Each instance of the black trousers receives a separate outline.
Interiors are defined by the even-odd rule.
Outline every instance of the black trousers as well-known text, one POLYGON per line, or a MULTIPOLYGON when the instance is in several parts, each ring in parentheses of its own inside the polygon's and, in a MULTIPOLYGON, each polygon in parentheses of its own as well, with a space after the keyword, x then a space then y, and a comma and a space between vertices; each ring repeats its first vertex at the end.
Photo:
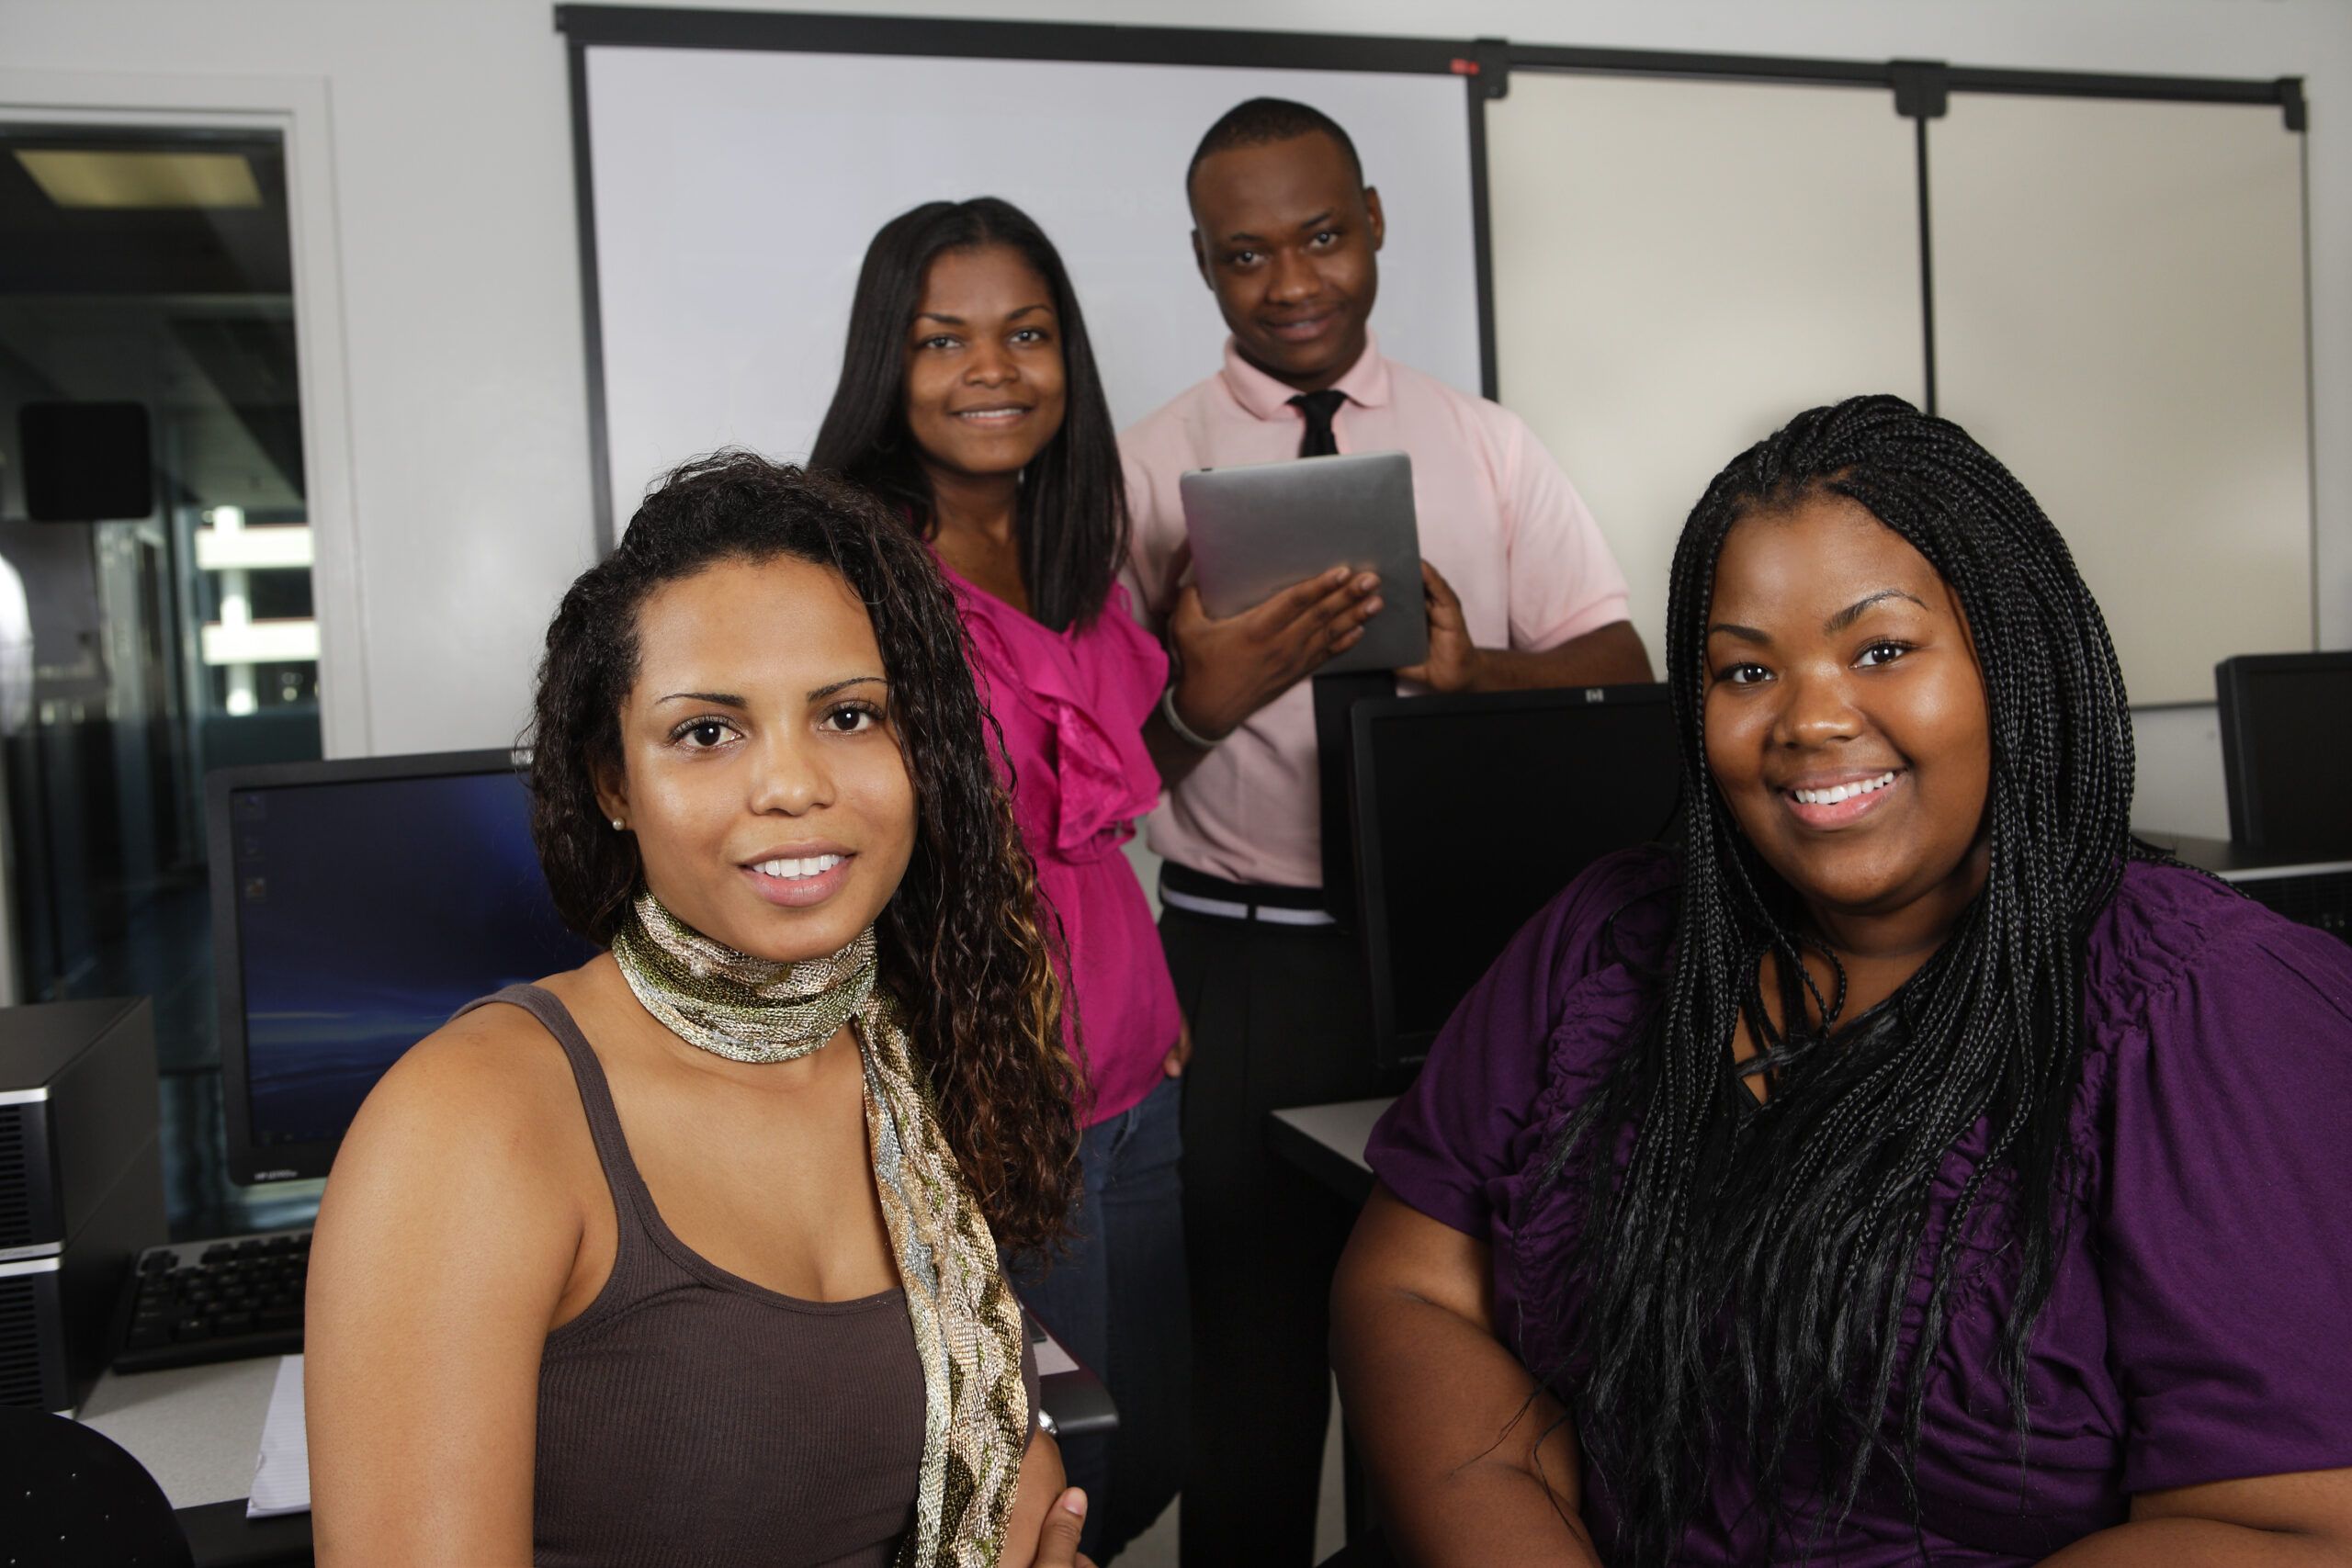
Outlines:
POLYGON ((1187 1568, 1307 1568, 1312 1560, 1323 1444, 1329 1417, 1329 1289, 1351 1215, 1341 1201, 1270 1150, 1263 1128, 1269 1111, 1371 1096, 1379 1091, 1362 960, 1355 940, 1333 927, 1296 927, 1200 915, 1169 908, 1159 922, 1163 945, 1195 1044, 1183 1084, 1184 1219, 1193 1305, 1192 1445, 1181 1504, 1181 1558, 1187 1568))

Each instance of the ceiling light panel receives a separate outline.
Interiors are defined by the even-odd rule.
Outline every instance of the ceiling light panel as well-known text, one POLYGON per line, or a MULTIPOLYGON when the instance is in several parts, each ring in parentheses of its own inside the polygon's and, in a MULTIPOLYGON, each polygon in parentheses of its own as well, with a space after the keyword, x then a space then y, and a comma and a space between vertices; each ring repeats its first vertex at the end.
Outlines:
POLYGON ((259 209, 264 202, 249 160, 242 153, 48 149, 17 149, 13 156, 54 204, 64 209, 259 209))

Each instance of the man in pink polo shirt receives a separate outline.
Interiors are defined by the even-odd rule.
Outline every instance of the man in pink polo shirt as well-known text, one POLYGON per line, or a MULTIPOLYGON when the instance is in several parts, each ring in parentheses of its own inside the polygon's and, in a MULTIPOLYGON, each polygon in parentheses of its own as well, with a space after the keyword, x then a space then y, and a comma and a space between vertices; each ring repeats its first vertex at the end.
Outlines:
MULTIPOLYGON (((1649 681, 1648 659, 1628 622, 1625 581, 1575 489, 1521 420, 1501 408, 1382 356, 1369 330, 1385 219, 1344 130, 1308 106, 1262 98, 1237 106, 1205 134, 1188 173, 1196 260, 1231 332, 1221 369, 1126 432, 1121 443, 1133 519, 1130 574, 1139 612, 1169 638, 1181 668, 1148 733, 1172 799, 1149 819, 1149 845, 1163 857, 1161 937, 1194 1040, 1184 1105, 1186 1221, 1194 1313, 1192 1458, 1182 1495, 1182 1550, 1186 1564, 1308 1562, 1327 1412, 1326 1303, 1337 1232, 1319 1196, 1267 1154, 1262 1122, 1272 1108, 1365 1097, 1377 1090, 1361 956, 1324 908, 1314 667, 1354 640, 1377 581, 1335 572, 1232 620, 1210 620, 1187 581, 1179 476, 1191 469, 1326 453, 1403 450, 1411 456, 1430 634, 1430 659, 1396 677, 1442 693, 1649 681)), ((1468 799, 1456 819, 1429 823, 1430 836, 1464 856, 1510 853, 1510 824, 1483 821, 1468 799)))

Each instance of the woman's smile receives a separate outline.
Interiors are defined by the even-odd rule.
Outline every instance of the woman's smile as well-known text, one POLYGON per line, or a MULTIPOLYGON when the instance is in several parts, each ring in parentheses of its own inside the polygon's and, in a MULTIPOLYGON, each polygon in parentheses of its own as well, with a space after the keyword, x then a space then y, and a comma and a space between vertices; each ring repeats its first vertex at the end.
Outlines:
POLYGON ((1888 804, 1905 775, 1905 769, 1893 768, 1874 773, 1857 773, 1850 769, 1839 773, 1809 775, 1805 782, 1783 785, 1781 792, 1791 812, 1807 828, 1836 829, 1855 826, 1888 804))
POLYGON ((968 423, 987 428, 1003 428, 1016 424, 1033 412, 1029 405, 1000 404, 958 411, 955 417, 968 423))
POLYGON ((741 867, 762 899, 782 908, 806 908, 826 902, 848 884, 853 874, 855 852, 831 846, 807 846, 768 852, 741 867))

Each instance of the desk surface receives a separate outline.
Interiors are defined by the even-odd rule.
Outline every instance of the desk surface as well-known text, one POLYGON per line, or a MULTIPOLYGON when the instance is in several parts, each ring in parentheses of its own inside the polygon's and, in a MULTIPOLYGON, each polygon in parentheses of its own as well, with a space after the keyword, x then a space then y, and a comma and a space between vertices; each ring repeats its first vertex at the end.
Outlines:
POLYGON ((1281 1153, 1336 1196, 1358 1206, 1371 1194, 1374 1176, 1363 1156, 1370 1134, 1380 1116, 1395 1102, 1393 1098, 1374 1099, 1279 1110, 1270 1113, 1267 1125, 1268 1141, 1281 1153))
POLYGON ((1374 1099, 1279 1110, 1272 1117, 1338 1155, 1369 1176, 1371 1169, 1363 1157, 1375 1122, 1396 1102, 1393 1096, 1374 1099))
POLYGON ((108 1372, 99 1378, 78 1417, 122 1447, 149 1470, 177 1513, 197 1568, 287 1568, 311 1562, 311 1520, 307 1513, 249 1521, 243 1515, 280 1358, 274 1356, 125 1375, 108 1372))
POLYGON ((242 1503, 251 1488, 264 1423, 280 1358, 267 1357, 125 1375, 109 1372, 101 1377, 80 1413, 80 1419, 130 1451, 153 1474, 175 1509, 231 1500, 242 1503))

